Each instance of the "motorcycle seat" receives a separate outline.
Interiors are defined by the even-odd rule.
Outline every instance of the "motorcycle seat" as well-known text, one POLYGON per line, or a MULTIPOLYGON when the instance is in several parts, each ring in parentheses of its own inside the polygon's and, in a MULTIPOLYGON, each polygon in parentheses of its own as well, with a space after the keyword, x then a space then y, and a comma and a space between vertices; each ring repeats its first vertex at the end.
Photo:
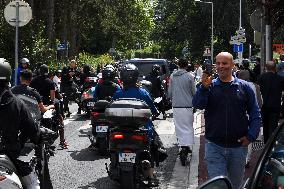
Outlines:
POLYGON ((12 173, 15 172, 17 175, 17 170, 15 166, 8 156, 6 155, 1 154, 0 157, 0 167, 3 167, 12 173))
POLYGON ((96 102, 93 108, 95 110, 105 110, 106 108, 110 103, 108 101, 104 100, 100 100, 96 102))

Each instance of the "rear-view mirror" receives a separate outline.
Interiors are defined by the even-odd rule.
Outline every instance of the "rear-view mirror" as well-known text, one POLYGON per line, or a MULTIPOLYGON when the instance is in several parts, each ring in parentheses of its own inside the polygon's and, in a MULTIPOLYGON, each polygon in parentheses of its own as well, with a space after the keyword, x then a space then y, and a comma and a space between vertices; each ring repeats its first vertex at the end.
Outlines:
POLYGON ((196 189, 232 189, 232 187, 231 183, 227 177, 222 176, 218 176, 218 177, 213 178, 204 183, 196 189))

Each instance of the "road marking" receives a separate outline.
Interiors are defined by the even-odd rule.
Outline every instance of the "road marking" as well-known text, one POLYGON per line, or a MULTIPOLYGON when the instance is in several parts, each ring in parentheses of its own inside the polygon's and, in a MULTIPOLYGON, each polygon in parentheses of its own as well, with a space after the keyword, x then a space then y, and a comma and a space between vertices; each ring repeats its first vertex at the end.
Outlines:
POLYGON ((78 113, 74 112, 69 116, 71 117, 64 120, 64 125, 66 125, 73 121, 77 118, 76 114, 78 113))
POLYGON ((86 130, 91 128, 92 127, 90 119, 89 121, 86 121, 88 122, 76 130, 86 130))

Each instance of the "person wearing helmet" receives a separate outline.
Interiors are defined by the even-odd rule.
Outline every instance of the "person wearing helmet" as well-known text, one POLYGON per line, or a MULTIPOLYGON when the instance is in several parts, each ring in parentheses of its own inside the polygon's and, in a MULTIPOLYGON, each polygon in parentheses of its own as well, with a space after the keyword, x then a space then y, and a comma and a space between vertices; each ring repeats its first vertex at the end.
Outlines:
POLYGON ((11 66, 4 58, 0 58, 0 116, 1 128, 0 126, 1 134, 1 146, 0 153, 8 156, 13 163, 17 169, 19 175, 25 188, 30 189, 40 189, 39 182, 37 176, 33 171, 29 164, 21 161, 17 159, 20 155, 21 148, 22 144, 21 144, 19 135, 21 132, 21 137, 30 139, 33 143, 37 144, 39 140, 40 136, 40 131, 38 126, 35 122, 25 104, 18 98, 14 95, 12 93, 8 86, 11 78, 11 66))
MULTIPOLYGON (((95 75, 92 71, 91 67, 90 66, 86 64, 87 65, 83 65, 82 69, 82 73, 80 75, 80 79, 79 84, 81 87, 81 97, 83 93, 83 92, 87 90, 88 89, 89 89, 95 85, 95 81, 94 80, 90 80, 90 77, 95 77, 95 75)), ((81 100, 78 104, 78 110, 77 114, 81 114, 81 110, 82 106, 81 100)))
POLYGON ((111 99, 116 92, 121 90, 120 86, 114 82, 115 76, 115 69, 112 67, 104 67, 102 71, 102 80, 96 86, 92 88, 93 98, 96 100, 94 101, 102 100, 106 100, 111 99))
MULTIPOLYGON (((123 90, 116 92, 113 97, 114 100, 121 98, 134 98, 139 99, 145 102, 150 108, 154 118, 158 115, 158 114, 157 110, 151 97, 149 93, 144 89, 137 86, 137 84, 139 73, 138 68, 133 64, 127 64, 121 68, 120 76, 123 84, 123 90)), ((163 162, 167 157, 166 151, 164 150, 163 145, 158 134, 157 133, 154 128, 152 121, 149 120, 147 124, 145 126, 148 130, 148 134, 152 141, 152 143, 151 147, 153 151, 157 151, 157 148, 159 153, 159 158, 157 161, 163 162)), ((148 172, 148 177, 150 178, 148 186, 158 186, 158 181, 154 176, 154 160, 152 160, 151 165, 151 167, 148 172)))
POLYGON ((157 64, 156 64, 152 66, 152 70, 150 74, 147 76, 146 76, 145 80, 149 81, 153 84, 152 85, 150 92, 153 98, 157 98, 162 97, 162 101, 163 102, 159 103, 159 109, 163 115, 163 119, 166 119, 166 116, 164 104, 165 96, 164 89, 162 85, 162 82, 160 77, 161 67, 157 64))
POLYGON ((14 86, 15 84, 15 86, 20 84, 20 74, 22 70, 30 69, 29 68, 30 63, 29 59, 25 58, 22 58, 19 63, 20 63, 18 68, 17 71, 17 80, 15 83, 14 78, 14 74, 12 77, 13 81, 12 79, 14 86))

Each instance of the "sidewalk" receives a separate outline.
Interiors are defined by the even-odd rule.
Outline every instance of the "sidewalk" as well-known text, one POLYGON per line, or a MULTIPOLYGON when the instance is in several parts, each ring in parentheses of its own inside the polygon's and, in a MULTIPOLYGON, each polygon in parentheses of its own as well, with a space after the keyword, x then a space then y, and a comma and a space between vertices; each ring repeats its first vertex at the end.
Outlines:
MULTIPOLYGON (((190 168, 188 176, 188 183, 187 188, 190 189, 196 189, 198 185, 199 185, 208 180, 208 177, 206 165, 204 159, 204 149, 205 145, 204 128, 204 120, 203 113, 204 112, 200 111, 196 113, 195 114, 194 126, 195 132, 195 144, 193 148, 193 152, 192 157, 190 168)), ((250 176, 251 176, 258 159, 261 152, 261 149, 256 149, 252 151, 252 154, 250 162, 250 167, 246 169, 245 170, 245 176, 244 181, 250 176)))
POLYGON ((184 189, 189 187, 195 189, 198 185, 198 179, 199 175, 197 169, 198 171, 199 160, 200 162, 199 154, 200 148, 199 150, 200 143, 200 139, 202 120, 202 116, 201 112, 198 112, 194 114, 194 122, 193 126, 195 130, 195 137, 194 139, 195 143, 192 150, 192 155, 190 164, 186 166, 182 166, 178 156, 177 157, 174 168, 171 180, 167 186, 167 189, 184 189))

